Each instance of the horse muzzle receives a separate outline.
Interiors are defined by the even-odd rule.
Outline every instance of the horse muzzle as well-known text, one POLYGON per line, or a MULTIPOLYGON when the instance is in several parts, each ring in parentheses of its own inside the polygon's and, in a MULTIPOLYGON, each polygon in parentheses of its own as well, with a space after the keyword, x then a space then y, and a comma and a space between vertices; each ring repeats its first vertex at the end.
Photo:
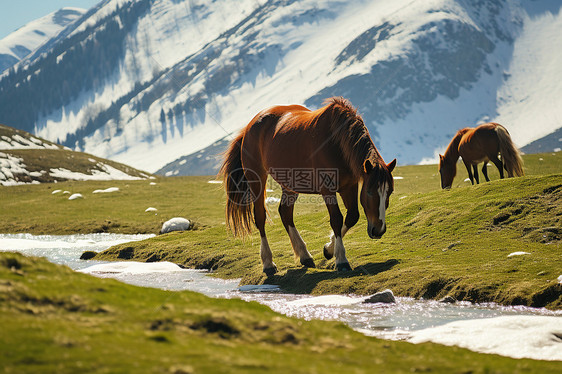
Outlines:
POLYGON ((371 239, 380 239, 386 231, 386 225, 382 224, 380 228, 375 227, 374 225, 368 224, 368 229, 367 227, 368 235, 371 239))

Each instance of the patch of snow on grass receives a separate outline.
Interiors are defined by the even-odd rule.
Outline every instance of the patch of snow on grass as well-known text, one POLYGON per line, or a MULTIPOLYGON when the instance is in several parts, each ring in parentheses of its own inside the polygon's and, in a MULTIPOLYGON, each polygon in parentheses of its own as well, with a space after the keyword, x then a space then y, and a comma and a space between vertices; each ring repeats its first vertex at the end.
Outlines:
POLYGON ((109 187, 111 188, 103 189, 104 190, 98 189, 93 191, 92 193, 96 194, 101 193, 110 193, 119 191, 119 188, 117 187, 109 187))
POLYGON ((492 318, 457 321, 440 326, 412 332, 409 341, 415 343, 433 342, 450 346, 457 346, 469 349, 473 351, 490 354, 497 354, 514 358, 527 358, 545 360, 562 360, 562 351, 559 340, 554 337, 562 333, 562 318, 555 316, 502 316, 492 318))
POLYGON ((23 163, 23 159, 18 157, 12 156, 4 153, 0 153, 0 184, 4 186, 11 186, 24 184, 26 183, 17 181, 15 175, 29 175, 29 172, 25 169, 26 165, 23 163))
POLYGON ((530 254, 529 252, 519 251, 517 252, 510 253, 507 257, 509 258, 510 257, 525 255, 529 255, 530 254))
POLYGON ((157 210, 157 209, 153 207, 150 207, 146 209, 145 212, 156 212, 157 210))
POLYGON ((268 204, 273 204, 278 203, 280 202, 280 198, 274 197, 268 197, 265 199, 265 203, 268 204))
POLYGON ((93 174, 85 174, 80 172, 76 172, 66 169, 62 168, 50 169, 50 175, 55 178, 59 178, 73 180, 140 180, 143 178, 132 176, 121 171, 109 165, 98 163, 98 167, 103 170, 92 170, 91 173, 93 174))
POLYGON ((63 191, 58 189, 56 190, 55 190, 51 193, 53 194, 57 194, 62 192, 63 191))
POLYGON ((124 262, 116 262, 105 264, 94 265, 78 271, 89 274, 105 274, 109 273, 116 274, 122 273, 127 274, 138 274, 155 273, 179 271, 184 271, 187 269, 183 269, 177 265, 170 262, 160 262, 144 263, 129 261, 124 262))
POLYGON ((81 199, 83 198, 83 195, 79 193, 74 193, 76 194, 72 194, 68 199, 68 200, 72 200, 81 199))

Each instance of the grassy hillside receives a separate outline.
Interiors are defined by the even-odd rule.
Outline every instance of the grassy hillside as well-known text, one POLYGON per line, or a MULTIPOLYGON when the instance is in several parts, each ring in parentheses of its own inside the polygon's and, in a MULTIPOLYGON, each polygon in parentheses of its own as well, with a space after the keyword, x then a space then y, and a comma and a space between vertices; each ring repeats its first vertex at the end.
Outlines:
POLYGON ((129 372, 142 373, 333 373, 343 372, 360 373, 384 372, 395 373, 418 372, 451 373, 558 373, 561 363, 523 359, 511 359, 494 355, 479 354, 463 349, 428 343, 416 345, 404 342, 388 341, 367 337, 340 323, 319 321, 305 321, 280 315, 257 303, 238 300, 212 299, 193 292, 168 292, 156 289, 131 286, 109 279, 100 279, 74 272, 65 267, 52 264, 43 259, 22 256, 18 254, 0 253, 0 359, 4 372, 23 373, 129 372))
MULTIPOLYGON (((343 275, 335 273, 333 261, 323 259, 322 248, 329 235, 328 215, 320 197, 302 195, 296 206, 295 221, 319 269, 305 270, 295 263, 289 241, 277 212, 277 204, 269 205, 271 224, 267 225, 269 241, 280 273, 268 279, 261 273, 257 233, 244 241, 228 235, 224 223, 224 194, 221 184, 208 184, 209 177, 160 178, 151 186, 148 181, 108 182, 69 182, 46 185, 30 185, 0 189, 5 206, 0 215, 0 232, 64 233, 83 232, 157 232, 165 220, 175 216, 183 216, 196 222, 196 229, 189 232, 163 235, 145 241, 117 246, 99 255, 103 259, 129 258, 142 261, 167 260, 190 267, 213 268, 217 276, 243 279, 243 283, 275 283, 292 292, 369 294, 388 287, 401 296, 436 298, 451 295, 461 300, 494 301, 505 304, 524 304, 558 309, 562 307, 562 289, 556 280, 562 268, 561 244, 562 210, 562 153, 525 156, 527 177, 497 180, 497 171, 491 173, 492 182, 473 187, 464 181, 465 171, 460 168, 454 187, 448 191, 440 190, 436 166, 400 166, 394 174, 404 179, 398 179, 388 212, 388 231, 381 240, 368 240, 364 217, 344 240, 354 272, 343 275), (83 193, 85 199, 69 201, 64 196, 50 194, 54 188, 83 193), (119 192, 108 194, 92 194, 92 190, 118 186, 119 192), (526 251, 528 255, 508 257, 511 252, 526 251), (148 206, 158 208, 156 213, 145 213, 148 206), (30 206, 35 210, 32 216, 27 213, 30 206)), ((278 187, 272 183, 270 196, 279 196, 278 187)))
POLYGON ((85 153, 72 151, 61 146, 23 131, 6 126, 0 125, 0 185, 11 186, 15 184, 30 183, 43 183, 64 181, 68 179, 148 179, 149 174, 120 163, 101 158, 85 153), (70 176, 70 172, 74 173, 74 176, 70 176))

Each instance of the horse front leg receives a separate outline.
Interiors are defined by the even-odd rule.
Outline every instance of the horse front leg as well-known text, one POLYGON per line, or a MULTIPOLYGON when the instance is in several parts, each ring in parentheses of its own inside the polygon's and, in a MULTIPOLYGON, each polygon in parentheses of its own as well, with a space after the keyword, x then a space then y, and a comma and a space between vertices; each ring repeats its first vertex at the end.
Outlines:
POLYGON ((298 197, 297 193, 283 189, 281 200, 279 207, 279 213, 284 226, 289 236, 295 256, 299 258, 301 264, 306 267, 314 268, 316 267, 311 255, 307 249, 306 244, 300 235, 294 224, 293 215, 294 209, 294 205, 298 197))
MULTIPOLYGON (((350 187, 345 189, 340 192, 340 196, 341 196, 347 211, 344 223, 341 232, 342 239, 345 236, 349 229, 353 227, 359 220, 358 200, 358 185, 356 184, 350 187)), ((334 255, 336 237, 333 230, 330 237, 330 242, 325 244, 323 252, 326 259, 331 259, 334 255)))
POLYGON ((334 254, 336 261, 336 269, 339 271, 350 271, 352 270, 345 255, 345 249, 343 244, 342 235, 343 218, 337 202, 336 193, 331 193, 329 194, 324 194, 323 198, 327 207, 330 217, 330 224, 333 231, 335 239, 334 250, 334 254))
POLYGON ((463 160, 465 166, 467 170, 468 174, 470 180, 472 185, 474 185, 474 179, 471 168, 471 165, 467 162, 463 160))

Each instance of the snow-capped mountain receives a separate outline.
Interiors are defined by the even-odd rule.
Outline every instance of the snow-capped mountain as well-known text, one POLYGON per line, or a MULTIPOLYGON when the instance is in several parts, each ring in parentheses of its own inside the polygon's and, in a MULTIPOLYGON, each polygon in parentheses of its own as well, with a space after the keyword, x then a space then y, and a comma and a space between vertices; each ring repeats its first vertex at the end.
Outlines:
POLYGON ((345 97, 358 107, 384 159, 398 158, 401 164, 433 161, 458 128, 493 119, 505 125, 518 145, 522 146, 561 128, 562 108, 562 55, 558 48, 562 43, 560 1, 398 0, 392 2, 381 0, 237 0, 105 0, 51 41, 52 48, 19 63, 17 70, 0 80, 0 121, 74 148, 152 171, 184 155, 196 153, 224 138, 228 140, 260 110, 276 104, 300 103, 317 109, 325 98, 336 95, 345 97))
POLYGON ((20 28, 6 37, 0 40, 0 73, 10 68, 46 42, 57 36, 59 32, 84 14, 86 10, 79 8, 71 8, 67 7, 47 15, 29 23, 20 28))

